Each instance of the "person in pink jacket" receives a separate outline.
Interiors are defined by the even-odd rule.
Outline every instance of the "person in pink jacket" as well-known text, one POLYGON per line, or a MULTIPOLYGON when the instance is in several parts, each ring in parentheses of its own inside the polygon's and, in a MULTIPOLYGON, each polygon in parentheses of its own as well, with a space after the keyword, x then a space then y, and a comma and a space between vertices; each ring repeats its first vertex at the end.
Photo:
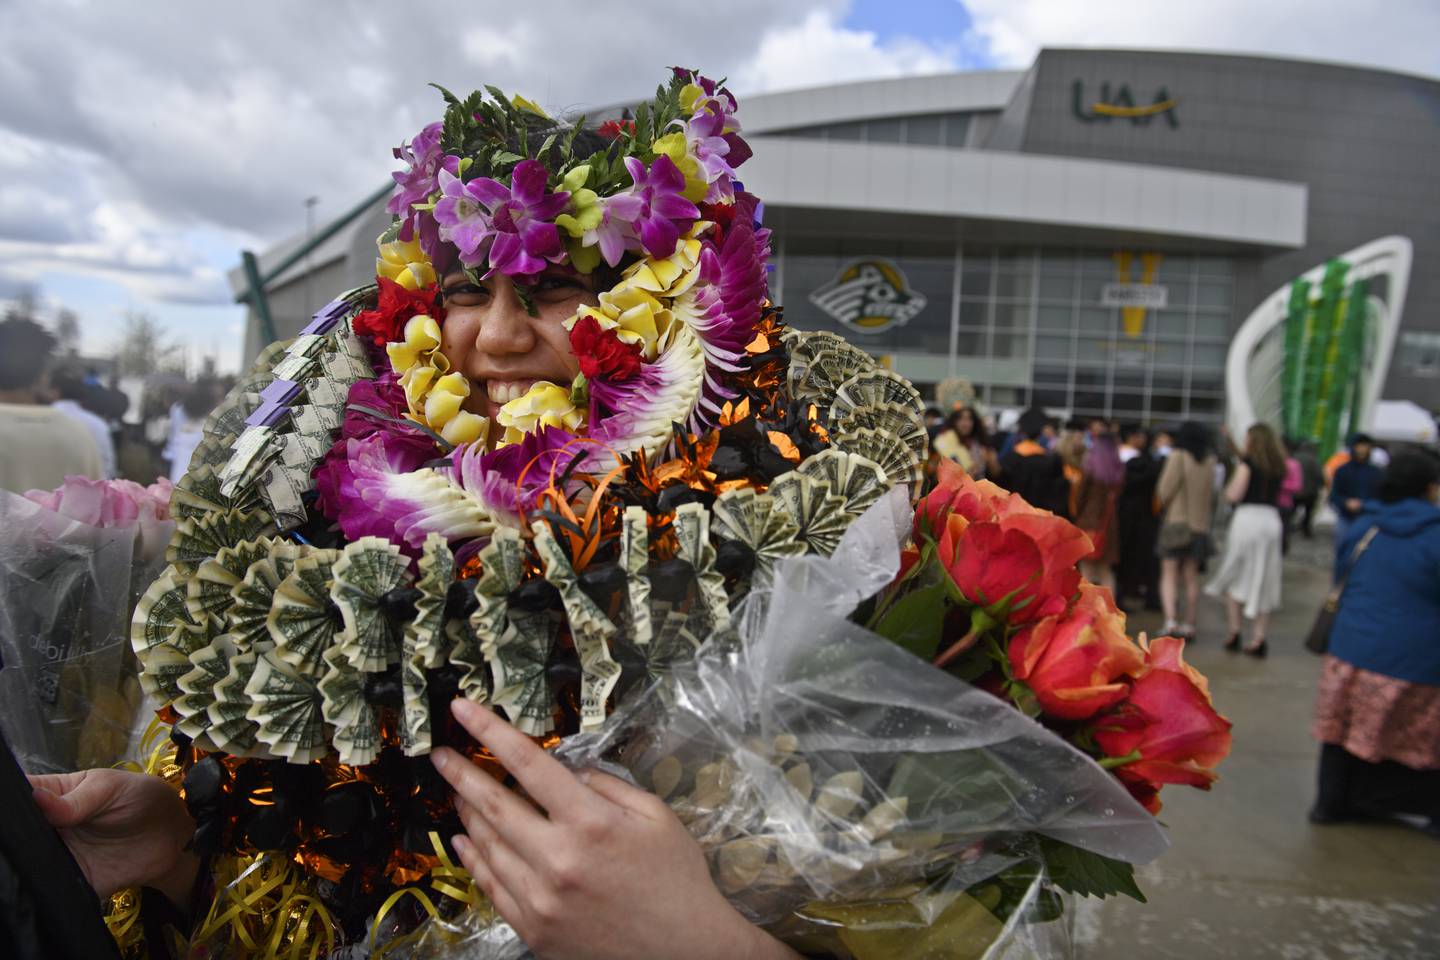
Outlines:
POLYGON ((1282 555, 1288 555, 1288 550, 1293 520, 1296 512, 1296 498, 1304 489, 1304 473, 1302 465, 1295 456, 1298 446, 1298 441, 1292 438, 1285 438, 1285 471, 1277 501, 1282 521, 1282 555))

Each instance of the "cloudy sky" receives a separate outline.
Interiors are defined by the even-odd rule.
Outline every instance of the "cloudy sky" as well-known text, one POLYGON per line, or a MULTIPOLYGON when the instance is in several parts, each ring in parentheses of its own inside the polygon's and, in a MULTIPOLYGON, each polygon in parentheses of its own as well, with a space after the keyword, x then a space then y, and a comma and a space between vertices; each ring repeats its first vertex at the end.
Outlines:
POLYGON ((1432 0, 1126 0, 730 0, 705 6, 637 0, 622 3, 570 0, 528 4, 482 0, 294 3, 269 0, 211 5, 165 0, 0 0, 0 301, 32 287, 48 312, 66 305, 81 314, 85 350, 108 353, 126 310, 149 311, 197 358, 215 354, 224 369, 237 365, 243 312, 233 304, 224 276, 245 246, 259 250, 305 227, 304 199, 315 195, 320 224, 345 210, 386 180, 391 147, 440 113, 430 80, 459 91, 490 82, 559 110, 644 96, 677 62, 726 77, 739 95, 861 78, 1027 64, 1042 45, 1131 46, 1259 52, 1354 62, 1431 75, 1440 74, 1440 5, 1432 0))

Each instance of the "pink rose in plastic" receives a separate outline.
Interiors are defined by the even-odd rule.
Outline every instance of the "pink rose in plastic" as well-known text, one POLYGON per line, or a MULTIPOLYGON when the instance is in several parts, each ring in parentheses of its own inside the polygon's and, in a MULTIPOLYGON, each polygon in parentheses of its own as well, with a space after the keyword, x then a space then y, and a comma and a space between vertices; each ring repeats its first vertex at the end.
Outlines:
POLYGON ((126 479, 94 480, 73 474, 67 477, 61 486, 52 491, 31 490, 23 494, 27 499, 68 518, 94 526, 111 527, 131 525, 140 522, 164 521, 170 519, 169 504, 173 486, 167 478, 161 478, 147 487, 126 479))

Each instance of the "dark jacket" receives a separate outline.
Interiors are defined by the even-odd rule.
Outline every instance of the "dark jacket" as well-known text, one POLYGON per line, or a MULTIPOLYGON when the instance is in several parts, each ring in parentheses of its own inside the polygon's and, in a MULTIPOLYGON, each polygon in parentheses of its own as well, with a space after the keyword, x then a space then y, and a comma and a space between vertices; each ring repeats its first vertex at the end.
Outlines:
POLYGON ((1317 495, 1320 491, 1324 482, 1324 475, 1323 470, 1314 452, 1308 449, 1304 449, 1295 454, 1295 458, 1300 465, 1302 473, 1302 487, 1296 499, 1306 500, 1317 495))
POLYGON ((119 952, 103 921, 99 901, 56 831, 48 825, 31 798, 33 791, 5 741, 0 737, 0 828, 0 949, 0 955, 10 960, 119 960, 119 952))
POLYGON ((1415 498, 1392 503, 1370 502, 1358 516, 1337 550, 1336 578, 1346 573, 1356 544, 1371 527, 1379 525, 1379 532, 1353 567, 1331 634, 1330 653, 1356 667, 1414 683, 1440 686, 1440 507, 1415 498))
POLYGON ((1064 474, 1062 462, 1057 455, 1046 451, 1034 441, 1022 441, 1000 459, 1001 475, 997 482, 1004 488, 1018 494, 1033 506, 1048 510, 1060 516, 1069 518, 1070 485, 1064 474))
POLYGON ((1336 511, 1347 520, 1354 520, 1357 514, 1346 509, 1344 505, 1346 500, 1357 499, 1364 501, 1372 499, 1377 494, 1384 472, 1370 461, 1362 463, 1353 460, 1344 464, 1337 469, 1332 482, 1330 501, 1336 511))

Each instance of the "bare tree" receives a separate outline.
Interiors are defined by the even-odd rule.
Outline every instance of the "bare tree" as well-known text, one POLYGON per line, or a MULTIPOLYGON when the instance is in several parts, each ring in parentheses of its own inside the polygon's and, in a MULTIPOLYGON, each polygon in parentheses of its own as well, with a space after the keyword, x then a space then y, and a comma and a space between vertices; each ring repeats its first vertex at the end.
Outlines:
POLYGON ((4 320, 24 319, 36 321, 38 296, 36 289, 32 286, 27 286, 20 289, 16 296, 6 307, 4 314, 4 320))
POLYGON ((185 375, 185 359, 179 345, 168 342, 160 325, 154 318, 142 312, 135 311, 127 313, 116 357, 118 371, 121 376, 146 376, 153 373, 173 372, 185 375))
POLYGON ((61 308, 57 314, 55 324, 55 333, 61 349, 65 354, 77 354, 81 335, 81 328, 79 316, 73 311, 68 308, 61 308))

